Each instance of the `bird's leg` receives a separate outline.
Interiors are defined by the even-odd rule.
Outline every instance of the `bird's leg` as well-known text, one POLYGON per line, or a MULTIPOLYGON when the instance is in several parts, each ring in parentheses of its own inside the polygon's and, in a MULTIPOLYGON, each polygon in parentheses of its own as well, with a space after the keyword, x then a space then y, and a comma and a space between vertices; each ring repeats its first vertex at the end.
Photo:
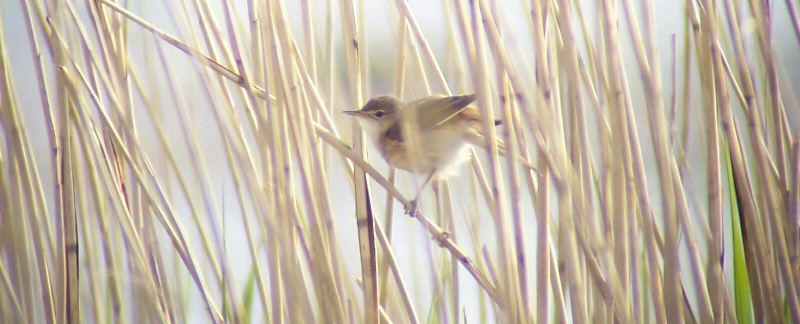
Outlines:
POLYGON ((415 217, 418 207, 418 200, 420 195, 422 191, 425 187, 431 180, 437 171, 434 169, 429 175, 426 180, 420 188, 415 196, 415 198, 410 202, 410 206, 406 206, 405 211, 410 217, 415 217))

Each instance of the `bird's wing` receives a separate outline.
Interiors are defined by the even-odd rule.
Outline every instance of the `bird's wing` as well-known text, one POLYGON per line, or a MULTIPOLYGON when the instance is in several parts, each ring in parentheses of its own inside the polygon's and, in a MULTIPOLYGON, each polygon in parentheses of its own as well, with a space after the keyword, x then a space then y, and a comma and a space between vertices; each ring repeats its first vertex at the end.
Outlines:
POLYGON ((448 96, 438 95, 422 98, 412 101, 407 104, 409 107, 418 106, 416 110, 417 114, 417 120, 422 131, 432 129, 449 120, 460 113, 470 104, 475 101, 475 94, 468 95, 448 96))

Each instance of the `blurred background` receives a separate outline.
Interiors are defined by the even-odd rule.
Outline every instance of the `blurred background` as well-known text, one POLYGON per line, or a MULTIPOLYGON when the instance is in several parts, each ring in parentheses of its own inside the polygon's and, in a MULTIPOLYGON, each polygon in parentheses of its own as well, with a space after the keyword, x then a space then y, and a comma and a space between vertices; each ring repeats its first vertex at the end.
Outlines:
POLYGON ((203 2, 193 1, 85 2, 20 0, 0 2, 2 59, 0 261, 2 322, 370 322, 376 315, 384 322, 484 323, 489 322, 793 322, 798 319, 798 157, 800 38, 794 2, 647 1, 263 1, 203 2), (476 146, 474 161, 459 167, 459 176, 423 191, 419 219, 404 216, 402 205, 415 195, 425 177, 391 169, 370 143, 360 144, 357 125, 340 111, 357 109, 373 96, 390 93, 408 100, 428 95, 478 93, 477 104, 505 122, 495 133, 538 167, 538 173, 476 146), (367 163, 406 199, 395 201, 388 186, 368 175, 368 187, 359 181, 360 163, 367 163), (355 219, 367 216, 367 207, 382 233, 364 236, 355 219), (364 273, 365 252, 358 242, 372 246, 373 278, 364 273), (380 305, 379 315, 371 314, 371 305, 380 305))

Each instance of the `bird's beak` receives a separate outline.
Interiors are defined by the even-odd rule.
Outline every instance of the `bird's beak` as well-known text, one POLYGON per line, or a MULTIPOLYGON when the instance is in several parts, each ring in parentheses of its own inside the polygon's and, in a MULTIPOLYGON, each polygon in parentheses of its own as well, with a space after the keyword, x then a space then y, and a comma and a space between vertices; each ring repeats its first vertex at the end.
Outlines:
POLYGON ((358 111, 343 111, 343 113, 348 115, 353 116, 359 117, 360 116, 364 116, 362 112, 358 111))

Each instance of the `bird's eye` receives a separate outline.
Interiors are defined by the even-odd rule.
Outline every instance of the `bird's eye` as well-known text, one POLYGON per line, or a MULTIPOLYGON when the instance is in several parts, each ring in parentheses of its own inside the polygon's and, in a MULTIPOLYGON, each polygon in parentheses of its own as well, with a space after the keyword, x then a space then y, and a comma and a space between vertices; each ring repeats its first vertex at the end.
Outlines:
POLYGON ((383 117, 385 114, 385 112, 381 110, 377 111, 376 110, 375 115, 378 119, 379 118, 383 117))

